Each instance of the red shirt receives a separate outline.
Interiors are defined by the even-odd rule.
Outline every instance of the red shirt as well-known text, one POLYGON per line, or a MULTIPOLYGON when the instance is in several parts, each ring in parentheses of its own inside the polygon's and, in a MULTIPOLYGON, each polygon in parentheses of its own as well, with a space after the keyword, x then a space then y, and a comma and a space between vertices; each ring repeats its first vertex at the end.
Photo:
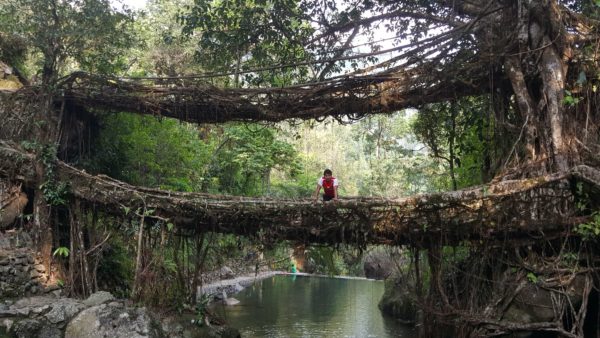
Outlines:
POLYGON ((331 197, 335 197, 335 193, 334 188, 338 186, 338 182, 336 178, 332 176, 329 180, 329 181, 324 178, 326 177, 321 177, 318 181, 318 185, 324 188, 324 195, 331 197))

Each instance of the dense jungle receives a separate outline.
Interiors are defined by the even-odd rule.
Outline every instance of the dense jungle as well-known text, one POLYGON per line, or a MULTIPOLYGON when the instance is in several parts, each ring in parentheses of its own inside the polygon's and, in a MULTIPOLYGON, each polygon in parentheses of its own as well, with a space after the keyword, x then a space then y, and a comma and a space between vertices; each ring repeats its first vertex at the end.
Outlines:
POLYGON ((214 299, 203 287, 222 278, 300 269, 310 274, 356 276, 385 280, 385 291, 379 303, 380 311, 413 328, 419 337, 600 337, 600 63, 600 0, 172 0, 147 0, 140 9, 115 0, 2 0, 0 8, 0 337, 84 337, 93 323, 106 323, 100 334, 138 337, 239 336, 238 332, 208 306, 214 299), (324 202, 314 190, 326 167, 339 179, 339 200, 324 202), (188 331, 164 321, 179 317, 187 319, 188 331))

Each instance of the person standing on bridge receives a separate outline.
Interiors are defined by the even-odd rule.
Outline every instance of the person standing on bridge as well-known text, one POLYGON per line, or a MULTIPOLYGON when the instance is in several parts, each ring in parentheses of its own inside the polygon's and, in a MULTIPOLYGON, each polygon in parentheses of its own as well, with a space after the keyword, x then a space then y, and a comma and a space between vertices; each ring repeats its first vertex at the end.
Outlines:
POLYGON ((337 201, 338 199, 338 180, 332 176, 332 171, 329 169, 325 169, 322 177, 318 179, 317 184, 316 190, 314 196, 316 202, 319 193, 322 187, 323 189, 323 201, 328 201, 332 200, 337 201))

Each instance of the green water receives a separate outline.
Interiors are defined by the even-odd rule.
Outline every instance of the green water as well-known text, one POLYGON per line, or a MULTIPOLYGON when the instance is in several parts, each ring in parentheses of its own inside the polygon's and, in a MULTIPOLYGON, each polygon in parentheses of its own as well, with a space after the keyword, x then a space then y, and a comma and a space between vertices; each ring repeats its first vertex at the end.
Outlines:
POLYGON ((416 337, 415 329, 400 324, 390 318, 383 316, 377 306, 384 290, 384 285, 381 281, 299 276, 275 276, 258 282, 234 296, 241 304, 227 307, 220 305, 213 309, 224 316, 230 325, 239 329, 243 337, 396 337, 416 337))

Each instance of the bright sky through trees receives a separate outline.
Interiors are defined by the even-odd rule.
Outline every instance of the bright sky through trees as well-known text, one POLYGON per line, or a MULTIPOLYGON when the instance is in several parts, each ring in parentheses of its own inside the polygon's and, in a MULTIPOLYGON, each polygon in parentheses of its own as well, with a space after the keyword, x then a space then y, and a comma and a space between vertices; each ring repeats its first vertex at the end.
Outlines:
POLYGON ((113 4, 119 7, 120 7, 119 2, 120 2, 130 8, 136 10, 144 8, 147 2, 147 0, 110 0, 114 3, 113 4))

